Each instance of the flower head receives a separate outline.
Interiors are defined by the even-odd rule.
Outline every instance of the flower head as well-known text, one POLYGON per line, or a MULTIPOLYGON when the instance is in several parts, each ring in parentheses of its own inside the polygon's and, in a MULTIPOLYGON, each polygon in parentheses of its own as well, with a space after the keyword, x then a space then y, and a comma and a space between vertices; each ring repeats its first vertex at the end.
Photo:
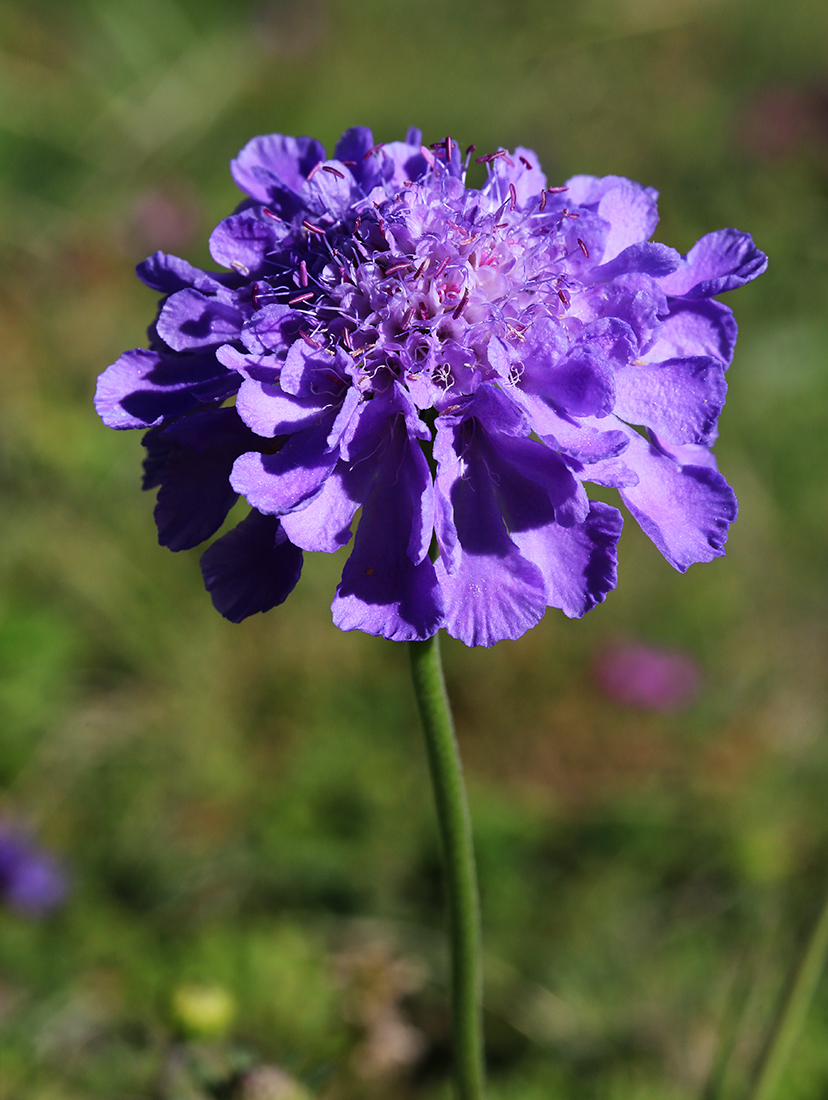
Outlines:
POLYGON ((701 688, 701 670, 691 658, 683 653, 629 642, 619 642, 609 647, 600 654, 594 665, 594 672, 599 685, 607 697, 621 705, 647 710, 671 712, 686 708, 696 699, 701 688))
POLYGON ((26 836, 12 826, 0 824, 0 897, 8 906, 24 915, 35 917, 42 916, 53 910, 62 903, 68 890, 67 876, 57 860, 50 853, 39 848, 26 836))
POLYGON ((355 513, 362 512, 332 608, 336 625, 400 640, 426 639, 442 627, 471 646, 519 636, 539 621, 548 605, 580 617, 615 587, 620 512, 586 497, 585 481, 617 487, 629 510, 671 564, 680 570, 720 555, 737 505, 711 454, 737 330, 731 312, 712 297, 757 277, 768 262, 747 234, 725 229, 702 238, 686 256, 649 240, 657 222, 656 193, 620 177, 577 177, 550 189, 533 152, 521 148, 482 156, 489 178, 480 190, 465 187, 466 163, 452 139, 425 148, 416 129, 404 141, 376 146, 367 128, 344 133, 331 160, 315 140, 274 135, 253 139, 231 164, 232 177, 248 197, 210 236, 211 255, 227 271, 209 273, 158 252, 137 268, 145 283, 164 294, 147 350, 127 351, 99 380, 95 407, 111 428, 148 428, 144 486, 159 487, 156 515, 161 543, 177 550, 195 546, 218 531, 239 494, 253 507, 246 519, 213 543, 201 559, 205 582, 219 611, 234 622, 283 602, 300 577, 303 550, 332 552, 349 542, 355 513))

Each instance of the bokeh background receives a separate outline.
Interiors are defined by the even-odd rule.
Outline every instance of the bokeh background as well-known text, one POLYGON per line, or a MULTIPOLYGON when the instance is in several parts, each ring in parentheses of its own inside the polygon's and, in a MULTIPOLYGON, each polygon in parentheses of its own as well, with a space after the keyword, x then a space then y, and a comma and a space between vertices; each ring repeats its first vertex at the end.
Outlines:
MULTIPOLYGON (((0 1100, 446 1098, 448 1054, 442 897, 432 805, 403 647, 333 629, 328 608, 343 560, 309 555, 300 587, 283 607, 236 627, 218 618, 202 588, 196 551, 174 555, 156 545, 151 496, 139 491, 140 438, 102 428, 90 407, 96 375, 125 349, 143 345, 156 297, 134 278, 133 265, 158 247, 208 266, 207 234, 239 200, 227 162, 252 135, 275 131, 316 136, 331 149, 341 131, 359 122, 390 141, 416 123, 431 142, 449 133, 483 151, 522 143, 537 150, 552 184, 576 173, 623 174, 661 190, 659 239, 685 252, 701 234, 727 225, 750 231, 772 260, 767 275, 729 298, 742 328, 717 455, 742 504, 725 557, 679 577, 630 522, 622 538, 619 589, 581 623, 552 612, 525 638, 487 651, 444 645, 479 846, 488 975, 486 1010, 493 1100, 710 1100, 742 1096, 792 965, 828 887, 826 540, 828 533, 828 9, 821 0, 398 0, 6 0, 0 4, 0 465, 0 1100)), ((828 1092, 828 982, 822 983, 795 1050, 783 1097, 810 1100, 828 1092)))

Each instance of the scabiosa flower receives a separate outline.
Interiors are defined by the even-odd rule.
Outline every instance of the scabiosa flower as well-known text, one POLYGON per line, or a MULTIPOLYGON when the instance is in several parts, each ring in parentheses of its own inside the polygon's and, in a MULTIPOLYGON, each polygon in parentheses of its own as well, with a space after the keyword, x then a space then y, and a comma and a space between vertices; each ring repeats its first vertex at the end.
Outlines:
POLYGON ((690 705, 699 694, 702 679, 699 667, 690 657, 682 653, 631 642, 620 642, 610 646, 599 655, 594 665, 594 672, 599 685, 607 697, 621 705, 647 710, 671 712, 680 710, 690 705))
POLYGON ((26 836, 13 826, 0 823, 0 898, 11 908, 26 916, 41 917, 55 909, 63 902, 68 890, 67 876, 57 860, 52 854, 39 848, 26 836))
POLYGON ((763 272, 767 261, 747 234, 725 229, 703 237, 686 256, 649 240, 657 223, 656 193, 624 178, 579 176, 550 189, 533 152, 522 148, 483 156, 489 178, 480 190, 465 187, 467 161, 451 138, 427 148, 416 129, 404 141, 375 146, 369 129, 353 128, 342 136, 331 160, 316 140, 273 135, 253 139, 231 164, 232 177, 248 197, 210 236, 211 255, 227 271, 208 273, 160 252, 137 267, 143 281, 164 295, 147 350, 127 351, 99 380, 95 407, 113 428, 146 428, 145 488, 159 487, 156 515, 160 542, 176 551, 195 546, 218 531, 239 494, 253 507, 248 516, 202 555, 203 575, 217 609, 234 622, 282 602, 299 580, 303 550, 333 552, 350 541, 354 514, 362 512, 332 607, 336 625, 398 640, 425 639, 442 627, 471 646, 518 637, 540 620, 548 605, 576 618, 603 600, 616 582, 616 546, 623 521, 617 509, 588 500, 584 482, 616 487, 634 517, 675 569, 720 556, 737 504, 711 453, 737 331, 730 309, 712 299, 763 272))

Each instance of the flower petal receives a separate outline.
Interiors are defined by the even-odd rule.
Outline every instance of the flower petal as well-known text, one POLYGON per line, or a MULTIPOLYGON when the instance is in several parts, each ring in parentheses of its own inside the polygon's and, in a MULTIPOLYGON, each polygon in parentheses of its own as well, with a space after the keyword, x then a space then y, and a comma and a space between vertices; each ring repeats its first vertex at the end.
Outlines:
POLYGON ((182 355, 137 349, 125 353, 99 376, 94 400, 96 411, 106 425, 114 429, 149 428, 176 418, 205 402, 220 402, 235 393, 241 380, 240 376, 221 365, 212 353, 182 355))
POLYGON ((290 544, 277 518, 253 511, 239 525, 216 541, 201 557, 201 567, 205 585, 216 609, 226 618, 237 623, 255 613, 268 611, 285 600, 299 580, 303 561, 302 551, 290 544))
POLYGON ((227 342, 238 338, 245 318, 237 307, 231 303, 215 297, 208 297, 193 289, 184 289, 173 294, 165 303, 160 312, 156 326, 159 337, 171 348, 177 351, 200 350, 227 342))
POLYGON ((415 564, 408 551, 414 531, 421 525, 418 516, 428 471, 423 469, 422 454, 417 442, 408 440, 401 417, 396 422, 393 439, 376 465, 372 491, 365 502, 352 553, 347 562, 332 607, 334 625, 344 630, 359 629, 371 634, 399 641, 423 640, 433 635, 443 623, 442 599, 433 565, 427 556, 415 564))
POLYGON ((673 444, 707 444, 712 440, 718 418, 724 405, 727 386, 721 360, 699 356, 654 363, 646 362, 632 364, 616 372, 617 398, 614 413, 629 424, 647 426, 673 444))
POLYGON ((683 573, 694 563, 709 561, 723 554, 729 525, 737 516, 737 502, 732 490, 714 469, 698 465, 680 465, 673 459, 630 429, 631 445, 623 458, 639 476, 639 484, 621 489, 622 498, 636 520, 671 565, 683 573))
POLYGON ((722 229, 705 235, 689 251, 678 270, 661 279, 661 287, 668 296, 690 298, 707 298, 741 286, 762 274, 767 269, 768 257, 756 247, 750 234, 731 229, 722 229))

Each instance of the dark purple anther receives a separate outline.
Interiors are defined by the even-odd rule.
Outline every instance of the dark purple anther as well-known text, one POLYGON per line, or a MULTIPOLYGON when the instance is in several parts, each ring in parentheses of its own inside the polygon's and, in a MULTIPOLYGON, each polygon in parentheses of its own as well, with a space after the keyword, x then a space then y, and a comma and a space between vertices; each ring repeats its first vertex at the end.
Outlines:
POLYGON ((340 179, 344 179, 345 178, 344 174, 333 166, 325 165, 323 168, 324 171, 329 173, 335 176, 340 179))
POLYGON ((581 238, 577 238, 577 243, 579 247, 585 258, 589 259, 589 252, 587 246, 581 238))
POLYGON ((308 275, 306 262, 303 258, 300 262, 299 268, 301 285, 304 287, 308 287, 308 275))
POLYGON ((466 288, 461 299, 452 313, 453 319, 459 319, 460 316, 468 300, 469 296, 468 288, 466 288))
POLYGON ((319 161, 310 171, 307 177, 307 181, 310 182, 322 166, 323 162, 319 161))
POLYGON ((292 306, 299 303, 310 300, 314 297, 314 292, 309 292, 301 294, 289 300, 288 304, 292 306))
POLYGON ((510 183, 509 185, 510 203, 510 210, 513 211, 516 209, 517 203, 517 197, 516 190, 514 184, 510 183))
POLYGON ((542 190, 540 199, 539 208, 540 213, 544 210, 547 203, 547 194, 546 190, 542 190))
POLYGON ((532 166, 528 159, 521 155, 519 159, 525 168, 530 169, 532 168, 532 166))
POLYGON ((324 237, 326 234, 324 230, 318 227, 313 225, 305 218, 302 222, 302 226, 309 232, 316 234, 316 235, 324 237))

